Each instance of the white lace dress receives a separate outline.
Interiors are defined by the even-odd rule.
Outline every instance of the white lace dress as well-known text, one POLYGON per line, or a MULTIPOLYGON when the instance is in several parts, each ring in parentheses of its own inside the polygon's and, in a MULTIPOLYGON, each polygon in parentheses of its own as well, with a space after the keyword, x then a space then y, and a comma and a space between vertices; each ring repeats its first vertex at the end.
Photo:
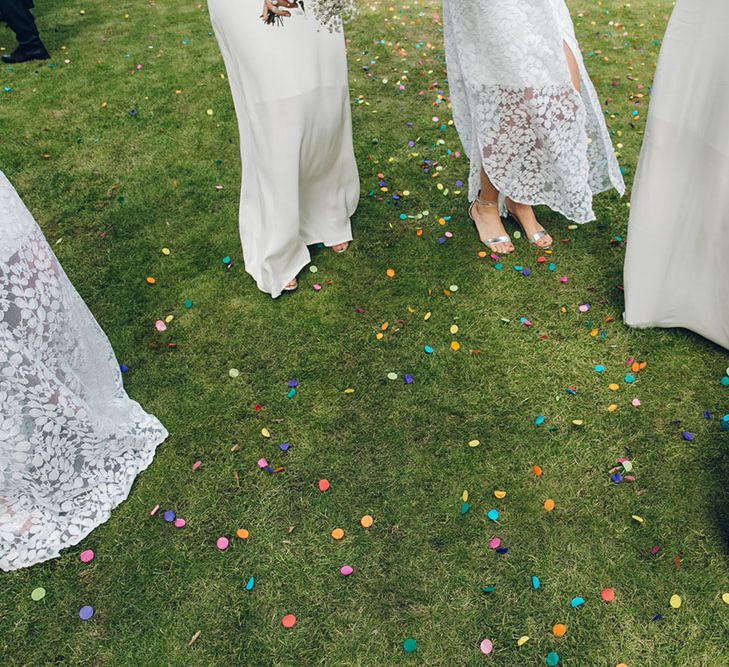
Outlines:
POLYGON ((56 557, 63 548, 75 545, 97 526, 107 520, 112 509, 126 498, 136 475, 150 464, 157 446, 168 436, 164 427, 125 394, 116 358, 107 338, 64 273, 42 233, 7 178, 0 171, 0 569, 10 571, 56 557))
POLYGON ((442 0, 448 75, 455 123, 465 150, 471 161, 469 188, 470 200, 476 199, 480 188, 480 172, 482 167, 501 194, 501 203, 506 196, 523 204, 544 204, 575 222, 584 223, 595 219, 592 204, 593 195, 614 188, 623 195, 625 187, 605 123, 600 103, 583 63, 570 15, 564 0, 442 0), (569 46, 579 66, 582 92, 577 92, 572 83, 563 47, 564 42, 569 46))

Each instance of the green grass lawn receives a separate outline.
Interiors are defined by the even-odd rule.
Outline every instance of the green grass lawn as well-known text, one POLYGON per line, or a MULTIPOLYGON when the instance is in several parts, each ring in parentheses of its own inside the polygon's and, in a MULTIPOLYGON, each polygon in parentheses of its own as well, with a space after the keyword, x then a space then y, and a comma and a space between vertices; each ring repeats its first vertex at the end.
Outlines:
MULTIPOLYGON (((599 221, 576 229, 546 209, 539 215, 558 243, 543 265, 522 239, 500 271, 483 256, 465 210, 467 163, 450 120, 438 1, 368 2, 348 32, 355 138, 363 188, 351 252, 316 254, 317 274, 303 272, 299 293, 274 301, 258 291, 243 269, 237 226, 240 169, 235 115, 204 3, 44 0, 35 11, 53 62, 0 68, 0 168, 11 178, 126 366, 128 392, 163 421, 172 434, 111 520, 60 559, 0 578, 0 647, 2 665, 540 665, 555 650, 565 666, 723 666, 729 663, 728 545, 729 533, 728 436, 718 421, 729 409, 729 389, 719 384, 729 363, 726 352, 685 331, 631 331, 622 326, 622 266, 629 201, 607 193, 595 202, 599 221), (148 514, 156 503, 188 519, 181 531, 148 514), (622 456, 632 461, 635 481, 613 484, 609 472, 622 456), (270 476, 256 467, 261 456, 286 470, 270 476), (648 365, 626 382, 630 358, 648 365), (90 566, 78 562, 84 547, 97 552, 90 566), (165 333, 155 332, 154 321, 174 315, 165 333), (96 608, 92 621, 78 620, 83 604, 96 608), (292 631, 279 624, 288 612, 299 618, 292 631), (502 555, 488 547, 496 536, 509 551, 502 555), (37 585, 48 591, 41 603, 29 598, 37 585), (479 643, 491 638, 494 654, 482 656, 479 643), (232 547, 222 554, 214 544, 224 534, 232 547), (568 625, 565 638, 550 634, 555 623, 568 625), (610 605, 600 599, 606 586, 617 592, 610 605), (414 655, 402 651, 407 638, 418 641, 414 655), (286 397, 292 377, 300 382, 295 397, 286 397), (358 524, 365 513, 376 520, 368 530, 358 524), (240 527, 251 531, 247 542, 234 537, 240 527), (339 543, 329 536, 334 527, 346 531, 339 543), (500 510, 498 524, 486 519, 490 508, 500 510), (332 482, 326 494, 316 487, 322 477, 332 482), (668 602, 675 593, 684 601, 677 611, 668 602), (346 580, 338 572, 347 563, 355 570, 346 580), (461 512, 466 489, 471 511, 461 512)), ((569 0, 586 61, 599 91, 629 185, 636 168, 654 67, 672 0, 569 0)), ((2 27, 0 47, 13 48, 12 34, 2 27)))

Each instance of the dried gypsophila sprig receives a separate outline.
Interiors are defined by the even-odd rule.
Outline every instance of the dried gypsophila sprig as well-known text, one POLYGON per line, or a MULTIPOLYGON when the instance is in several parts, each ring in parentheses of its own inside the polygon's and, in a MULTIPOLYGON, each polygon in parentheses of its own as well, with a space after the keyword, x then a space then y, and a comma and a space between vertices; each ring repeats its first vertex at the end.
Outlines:
MULTIPOLYGON (((319 22, 331 32, 337 31, 341 31, 342 25, 352 19, 356 14, 356 4, 355 0, 298 0, 299 6, 304 10, 310 10, 313 18, 319 22)), ((270 11, 266 22, 273 25, 283 25, 283 18, 270 11)))

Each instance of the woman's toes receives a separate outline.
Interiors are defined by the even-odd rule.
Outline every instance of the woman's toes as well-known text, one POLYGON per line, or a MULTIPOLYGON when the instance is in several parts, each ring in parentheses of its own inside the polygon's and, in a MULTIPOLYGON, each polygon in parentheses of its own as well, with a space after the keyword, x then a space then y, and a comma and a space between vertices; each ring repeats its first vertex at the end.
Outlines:
POLYGON ((340 254, 344 252, 348 249, 349 245, 348 241, 343 243, 332 246, 332 250, 337 253, 340 254))

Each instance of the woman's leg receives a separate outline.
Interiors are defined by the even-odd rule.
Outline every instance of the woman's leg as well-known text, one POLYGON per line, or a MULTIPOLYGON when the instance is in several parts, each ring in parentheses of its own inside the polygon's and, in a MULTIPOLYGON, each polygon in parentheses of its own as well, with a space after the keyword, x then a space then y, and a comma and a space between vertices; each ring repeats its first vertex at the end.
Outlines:
MULTIPOLYGON (((482 167, 481 172, 481 189, 478 201, 473 205, 473 213, 474 221, 482 243, 506 235, 506 231, 501 220, 498 203, 499 191, 495 188, 482 167), (487 202, 485 205, 479 202, 487 202)), ((514 245, 510 241, 488 244, 489 249, 498 254, 507 254, 514 251, 514 245)))
POLYGON ((567 62, 572 82, 576 90, 579 92, 581 91, 581 85, 579 69, 577 62, 571 48, 566 41, 563 41, 563 48, 567 62))

